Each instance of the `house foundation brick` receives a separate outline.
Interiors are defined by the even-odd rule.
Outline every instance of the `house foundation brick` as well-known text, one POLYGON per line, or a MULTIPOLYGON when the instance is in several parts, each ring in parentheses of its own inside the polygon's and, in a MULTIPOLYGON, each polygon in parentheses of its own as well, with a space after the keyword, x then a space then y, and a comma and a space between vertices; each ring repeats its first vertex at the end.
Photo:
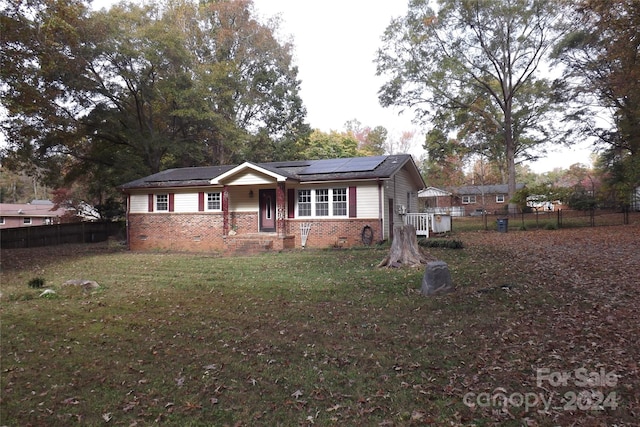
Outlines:
POLYGON ((295 247, 302 247, 302 242, 300 224, 307 223, 311 223, 311 228, 306 243, 305 247, 310 248, 323 248, 336 246, 347 247, 362 246, 362 234, 364 226, 369 226, 373 232, 373 243, 381 240, 380 224, 378 220, 364 219, 351 219, 339 219, 333 220, 329 219, 297 220, 289 220, 287 224, 287 234, 295 236, 295 247))
POLYGON ((221 214, 215 213, 213 214, 130 214, 128 228, 136 232, 129 232, 129 249, 134 250, 158 250, 181 251, 224 251, 224 243, 221 231, 223 218, 221 214))
POLYGON ((221 213, 184 214, 180 213, 158 214, 130 214, 128 230, 133 230, 128 235, 130 249, 136 251, 164 250, 169 251, 204 252, 214 251, 225 252, 237 252, 243 248, 267 248, 271 250, 284 250, 302 247, 300 223, 312 223, 305 247, 312 248, 342 247, 346 248, 363 245, 362 233, 365 226, 370 227, 373 233, 373 244, 381 239, 381 235, 379 221, 363 219, 340 219, 286 220, 284 237, 274 233, 259 233, 258 212, 236 212, 229 215, 230 235, 222 236, 223 217, 221 213))

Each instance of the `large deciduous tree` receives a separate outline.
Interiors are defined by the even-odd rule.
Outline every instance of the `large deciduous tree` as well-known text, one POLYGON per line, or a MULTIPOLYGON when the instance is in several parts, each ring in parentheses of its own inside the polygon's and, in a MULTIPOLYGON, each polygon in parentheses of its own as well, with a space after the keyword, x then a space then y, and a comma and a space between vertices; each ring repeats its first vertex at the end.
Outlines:
POLYGON ((570 118, 580 125, 574 128, 583 136, 594 137, 605 149, 600 158, 599 167, 607 171, 609 176, 608 183, 618 194, 619 202, 629 203, 629 196, 640 183, 640 2, 633 0, 579 0, 571 3, 576 13, 567 15, 573 30, 557 44, 556 57, 567 66, 563 78, 568 89, 567 93, 576 107, 570 118))
POLYGON ((27 172, 32 175, 41 175, 42 171, 55 169, 60 149, 74 138, 78 118, 91 103, 90 96, 91 83, 86 79, 86 57, 90 55, 90 32, 86 23, 89 12, 85 3, 77 0, 57 1, 33 0, 29 2, 14 0, 0 3, 0 93, 6 116, 2 119, 2 132, 9 147, 9 156, 3 159, 3 166, 27 172))
POLYGON ((448 138, 440 129, 433 129, 427 133, 423 147, 426 153, 426 157, 423 163, 423 176, 430 186, 445 188, 451 186, 462 186, 465 182, 465 175, 464 171, 465 159, 468 149, 455 139, 448 138))
POLYGON ((300 156, 307 159, 319 159, 342 158, 355 157, 361 155, 358 151, 358 141, 355 137, 352 132, 342 132, 332 131, 326 133, 316 129, 311 134, 304 147, 301 147, 300 156))
POLYGON ((9 147, 5 152, 5 164, 20 166, 37 163, 41 170, 45 160, 55 160, 46 169, 68 178, 88 181, 95 191, 104 191, 130 179, 171 167, 229 163, 245 160, 261 161, 285 159, 294 156, 297 140, 306 136, 310 130, 304 122, 306 113, 299 96, 297 69, 292 63, 292 46, 275 39, 276 21, 261 23, 254 18, 251 0, 216 1, 172 0, 165 2, 121 3, 108 10, 92 12, 81 1, 69 0, 21 2, 17 0, 8 2, 1 11, 2 42, 0 91, 9 115, 3 126, 9 147))
POLYGON ((375 156, 384 154, 388 136, 388 130, 382 126, 377 126, 374 128, 367 126, 363 126, 361 122, 356 119, 348 121, 345 125, 347 132, 351 132, 358 142, 358 151, 366 156, 375 156))
POLYGON ((378 94, 383 106, 397 105, 412 108, 425 124, 433 118, 444 133, 457 131, 459 140, 471 148, 478 147, 484 152, 502 152, 508 173, 509 196, 514 196, 516 189, 516 159, 526 158, 532 148, 550 140, 550 128, 542 125, 554 107, 551 101, 551 83, 539 75, 541 65, 557 35, 554 26, 558 11, 556 2, 539 0, 442 0, 432 9, 428 0, 410 0, 406 17, 394 19, 384 33, 382 46, 377 55, 377 73, 388 78, 378 94))

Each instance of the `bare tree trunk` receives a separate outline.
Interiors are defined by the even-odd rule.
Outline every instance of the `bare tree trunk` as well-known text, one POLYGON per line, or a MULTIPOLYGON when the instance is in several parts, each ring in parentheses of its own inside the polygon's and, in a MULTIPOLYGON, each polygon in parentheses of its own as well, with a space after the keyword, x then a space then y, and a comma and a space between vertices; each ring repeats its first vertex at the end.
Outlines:
POLYGON ((378 264, 378 267, 413 267, 420 266, 427 263, 428 259, 422 252, 417 242, 417 237, 415 227, 410 224, 394 227, 394 235, 389 254, 385 259, 378 264))

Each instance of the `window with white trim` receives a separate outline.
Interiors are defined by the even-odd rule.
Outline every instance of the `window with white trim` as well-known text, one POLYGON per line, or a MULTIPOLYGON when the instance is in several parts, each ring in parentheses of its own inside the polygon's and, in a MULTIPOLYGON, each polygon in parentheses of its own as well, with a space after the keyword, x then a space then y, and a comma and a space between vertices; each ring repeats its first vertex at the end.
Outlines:
POLYGON ((4 217, 0 217, 0 225, 4 225, 5 223, 5 219, 4 217))
POLYGON ((298 190, 297 195, 298 195, 297 202, 298 217, 346 217, 348 204, 346 188, 334 188, 330 189, 310 189, 298 190))
POLYGON ((312 201, 311 190, 298 190, 298 216, 304 217, 312 215, 312 201))
POLYGON ((32 218, 30 217, 24 217, 23 220, 23 224, 28 225, 32 224, 32 218))
POLYGON ((462 204, 471 204, 476 203, 476 196, 474 195, 464 195, 466 196, 462 196, 462 204))
POLYGON ((156 197, 156 207, 155 205, 156 211, 168 211, 169 207, 168 194, 157 194, 156 197))
POLYGON ((503 194, 497 194, 496 197, 496 203, 504 203, 505 201, 505 195, 503 194))
POLYGON ((218 211, 221 210, 221 193, 219 192, 215 192, 211 193, 207 193, 206 196, 207 203, 206 204, 206 209, 209 210, 214 210, 218 211))
POLYGON ((347 216, 347 188, 337 188, 333 190, 333 216, 347 216))
POLYGON ((315 189, 315 216, 329 216, 329 189, 315 189))

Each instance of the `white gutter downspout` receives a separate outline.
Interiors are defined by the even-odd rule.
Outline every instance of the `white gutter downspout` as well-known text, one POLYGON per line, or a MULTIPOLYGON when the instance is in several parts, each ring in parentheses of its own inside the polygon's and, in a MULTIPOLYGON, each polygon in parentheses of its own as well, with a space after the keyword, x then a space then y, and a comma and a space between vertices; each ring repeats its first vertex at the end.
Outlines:
POLYGON ((128 250, 131 250, 131 245, 130 224, 130 220, 131 198, 131 194, 127 192, 127 202, 125 220, 126 235, 127 247, 128 250))
POLYGON ((378 185, 379 211, 379 215, 380 229, 381 236, 380 241, 384 240, 384 233, 385 235, 384 228, 383 206, 382 186, 382 182, 378 177, 377 181, 378 185))

